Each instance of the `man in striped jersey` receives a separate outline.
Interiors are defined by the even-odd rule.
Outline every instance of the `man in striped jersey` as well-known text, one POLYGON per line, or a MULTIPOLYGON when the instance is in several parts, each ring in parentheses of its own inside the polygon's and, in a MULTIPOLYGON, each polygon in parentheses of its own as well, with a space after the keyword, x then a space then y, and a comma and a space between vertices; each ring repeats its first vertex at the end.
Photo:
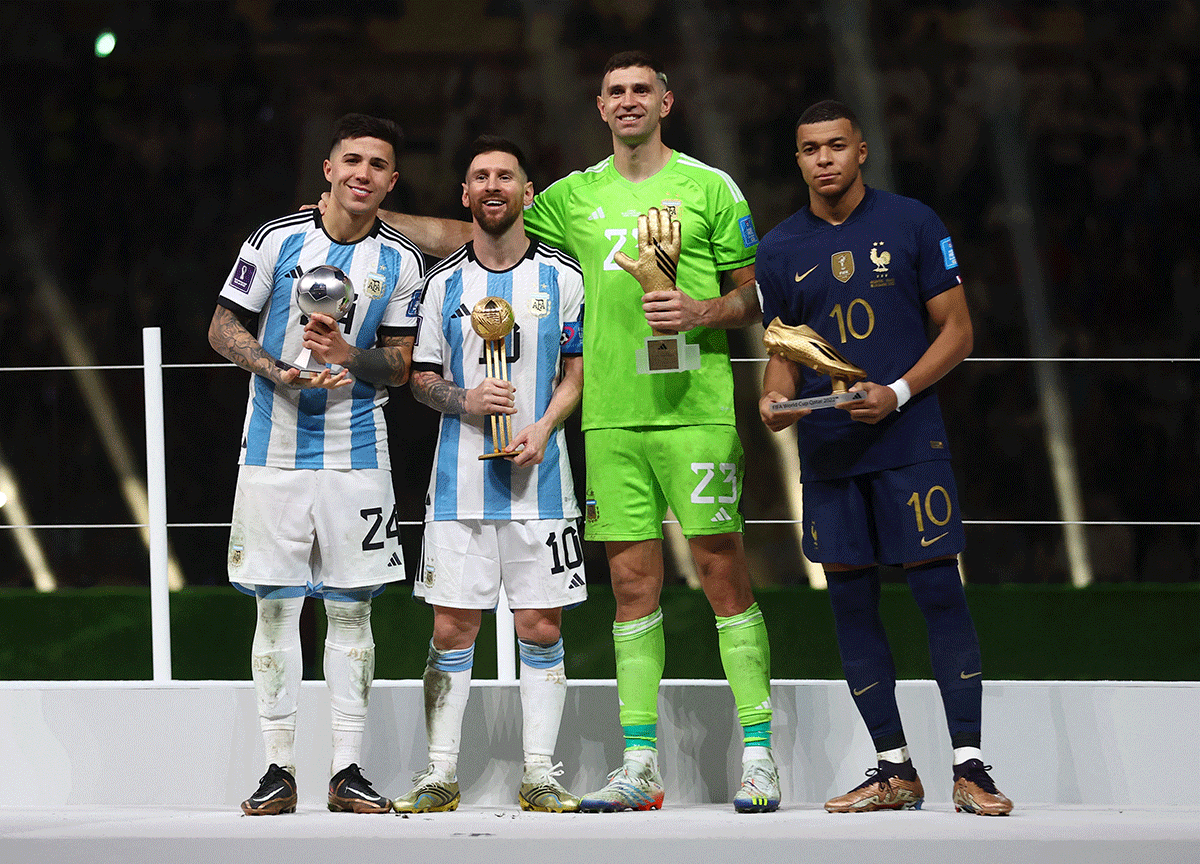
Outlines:
POLYGON ((471 240, 436 266, 426 279, 410 387, 417 399, 442 413, 427 503, 423 557, 414 592, 435 607, 434 628, 424 680, 429 767, 414 778, 415 787, 394 804, 401 813, 455 810, 460 800, 457 767, 462 720, 470 688, 474 647, 484 609, 495 610, 503 583, 519 642, 524 768, 518 799, 522 809, 549 812, 576 811, 580 802, 556 781, 562 766, 552 761, 567 689, 561 631, 562 610, 587 598, 582 549, 576 525, 579 516, 562 423, 580 401, 583 378, 580 324, 583 300, 582 274, 576 260, 525 235, 523 212, 534 196, 523 153, 512 141, 481 135, 472 147, 461 199, 473 216, 471 240), (485 342, 472 328, 471 309, 486 297, 501 297, 513 308, 514 327, 502 344, 507 381, 485 365, 485 342), (503 458, 479 460, 500 446, 493 438, 495 416, 512 417, 516 431, 503 458))
POLYGON ((307 210, 268 222, 250 236, 224 285, 209 330, 210 344, 223 356, 252 373, 228 552, 229 581, 257 598, 258 613, 251 660, 267 767, 257 792, 241 804, 247 816, 293 812, 296 806, 294 737, 302 664, 298 622, 305 596, 322 597, 328 618, 323 667, 331 698, 333 749, 328 809, 362 813, 389 813, 392 802, 375 791, 360 773, 359 761, 375 655, 370 620, 371 599, 389 582, 405 579, 383 412, 388 388, 408 381, 423 263, 420 252, 409 240, 377 219, 379 206, 398 179, 399 126, 388 120, 350 113, 337 122, 323 172, 331 187, 325 214, 307 210), (357 298, 339 321, 317 313, 307 320, 295 303, 295 282, 308 268, 333 264, 350 276, 357 298), (296 356, 303 346, 326 368, 308 380, 277 360, 296 356))
MULTIPOLYGON (((658 62, 641 52, 623 52, 608 59, 596 107, 612 134, 613 155, 586 170, 570 174, 538 194, 524 215, 528 232, 580 260, 586 288, 584 393, 582 419, 587 457, 586 537, 605 542, 617 610, 613 630, 621 721, 626 743, 623 765, 604 788, 582 798, 581 810, 658 809, 664 796, 657 760, 657 696, 666 657, 660 597, 664 576, 662 521, 669 506, 688 541, 705 594, 715 612, 720 652, 744 734, 742 779, 733 801, 737 812, 775 811, 780 803, 779 775, 770 749, 770 654, 766 627, 753 595, 742 538, 741 498, 745 463, 735 424, 732 375, 725 330, 752 324, 761 313, 753 273, 758 241, 747 202, 730 175, 664 145, 660 126, 675 102, 658 62), (645 292, 627 267, 636 267, 638 217, 652 208, 668 211, 682 225, 682 246, 675 288, 645 292), (638 362, 652 331, 684 334, 682 371, 645 375, 638 362)), ((413 238, 427 253, 445 255, 467 238, 466 223, 384 212, 381 217, 413 238)))

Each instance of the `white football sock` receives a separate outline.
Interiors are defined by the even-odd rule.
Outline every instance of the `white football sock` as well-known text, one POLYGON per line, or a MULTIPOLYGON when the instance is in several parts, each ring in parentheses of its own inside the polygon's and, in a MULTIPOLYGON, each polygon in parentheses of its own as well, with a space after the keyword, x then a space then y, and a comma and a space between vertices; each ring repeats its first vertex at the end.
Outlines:
POLYGON ((982 753, 980 748, 972 747, 959 747, 953 749, 953 765, 959 765, 971 759, 978 759, 982 762, 982 753))
POLYGON ((554 753, 567 693, 567 681, 564 665, 563 641, 560 637, 557 642, 547 646, 519 639, 520 669, 520 691, 523 727, 522 732, 525 763, 529 765, 534 757, 544 757, 548 762, 554 753))
POLYGON ((877 760, 900 764, 906 762, 910 759, 910 755, 906 746, 901 747, 881 752, 877 752, 877 760))
POLYGON ((371 600, 344 602, 326 598, 325 605, 328 624, 324 650, 324 674, 330 694, 333 753, 330 770, 331 777, 354 762, 361 764, 361 752, 370 689, 374 677, 375 655, 371 626, 371 600))
POLYGON ((452 780, 455 775, 460 745, 462 721, 469 696, 473 663, 474 644, 467 649, 440 651, 434 647, 431 640, 428 662, 423 677, 429 759, 445 771, 452 780))
POLYGON ((296 776, 294 746, 298 700, 303 668, 299 630, 299 618, 304 601, 302 597, 274 599, 257 598, 257 622, 252 644, 252 674, 261 729, 264 742, 266 765, 277 764, 296 776))

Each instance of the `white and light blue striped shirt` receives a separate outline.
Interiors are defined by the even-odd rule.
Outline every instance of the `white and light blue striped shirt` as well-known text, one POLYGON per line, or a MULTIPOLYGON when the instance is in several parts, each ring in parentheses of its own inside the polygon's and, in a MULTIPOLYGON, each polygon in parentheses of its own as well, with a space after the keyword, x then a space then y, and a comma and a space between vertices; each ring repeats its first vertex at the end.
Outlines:
MULTIPOLYGON (((408 238, 378 220, 367 236, 352 244, 334 242, 324 230, 317 209, 288 215, 264 224, 247 239, 217 301, 237 314, 259 314, 258 339, 270 355, 290 362, 302 349, 303 316, 295 303, 295 282, 305 271, 324 263, 338 267, 350 277, 357 299, 339 322, 348 342, 363 350, 376 346, 378 337, 416 333, 416 309, 425 266, 420 251, 408 238)), ((252 375, 239 464, 301 469, 391 468, 383 409, 388 390, 360 380, 350 386, 332 390, 279 387, 262 376, 252 375)))
MULTIPOLYGON (((503 297, 514 309, 514 329, 505 340, 510 380, 514 384, 516 414, 511 415, 514 434, 543 415, 559 378, 561 356, 582 354, 583 279, 578 263, 561 251, 534 240, 525 256, 511 270, 491 272, 478 262, 469 243, 431 269, 423 293, 419 331, 412 369, 432 371, 468 390, 485 380, 484 341, 471 327, 471 309, 486 296, 503 297)), ((515 468, 508 459, 478 460, 480 455, 495 450, 489 416, 446 414, 442 415, 427 502, 426 521, 474 519, 573 519, 579 516, 563 429, 559 428, 548 441, 542 464, 528 468, 515 468)))

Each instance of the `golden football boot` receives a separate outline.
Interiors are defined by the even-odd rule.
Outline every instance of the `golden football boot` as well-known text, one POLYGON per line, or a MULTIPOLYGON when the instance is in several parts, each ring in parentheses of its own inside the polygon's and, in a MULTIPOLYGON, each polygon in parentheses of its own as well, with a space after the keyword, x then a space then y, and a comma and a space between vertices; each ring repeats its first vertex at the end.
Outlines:
POLYGON ((413 777, 414 787, 406 794, 394 800, 393 807, 397 813, 404 814, 453 811, 457 809, 460 802, 459 785, 456 778, 451 776, 433 764, 413 777))
POLYGON ((530 765, 525 768, 519 792, 519 803, 522 810, 553 813, 574 812, 579 809, 580 798, 571 794, 555 778, 563 773, 561 763, 550 765, 530 765))
POLYGON ((764 346, 770 354, 778 354, 801 365, 811 368, 819 374, 831 376, 833 384, 832 393, 845 392, 850 384, 867 378, 866 371, 850 362, 838 352, 836 348, 806 324, 795 327, 783 324, 777 316, 766 329, 763 339, 764 346))
POLYGON ((867 770, 867 780, 844 795, 836 797, 826 802, 825 809, 830 813, 857 812, 869 812, 881 810, 897 810, 920 809, 924 799, 924 791, 920 779, 910 765, 905 766, 911 774, 911 779, 902 779, 896 770, 902 766, 880 760, 879 767, 867 770))
POLYGON ((964 811, 978 815, 999 816, 1008 815, 1013 807, 1013 802, 997 789, 994 782, 988 773, 992 766, 985 766, 980 759, 971 759, 954 769, 955 780, 952 798, 957 813, 964 811))

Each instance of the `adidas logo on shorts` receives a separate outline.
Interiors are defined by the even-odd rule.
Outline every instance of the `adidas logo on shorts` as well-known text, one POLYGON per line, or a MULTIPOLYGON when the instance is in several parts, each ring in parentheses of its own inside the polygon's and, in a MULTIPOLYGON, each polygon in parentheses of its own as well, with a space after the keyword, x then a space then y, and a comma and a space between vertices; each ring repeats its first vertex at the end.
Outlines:
POLYGON ((586 583, 581 573, 574 573, 568 583, 567 587, 568 591, 582 586, 586 583))
POLYGON ((403 566, 403 563, 400 557, 398 552, 393 552, 389 560, 387 565, 388 567, 403 566))
POLYGON ((733 521, 733 518, 724 507, 721 507, 711 519, 710 521, 716 523, 729 521, 733 521))

